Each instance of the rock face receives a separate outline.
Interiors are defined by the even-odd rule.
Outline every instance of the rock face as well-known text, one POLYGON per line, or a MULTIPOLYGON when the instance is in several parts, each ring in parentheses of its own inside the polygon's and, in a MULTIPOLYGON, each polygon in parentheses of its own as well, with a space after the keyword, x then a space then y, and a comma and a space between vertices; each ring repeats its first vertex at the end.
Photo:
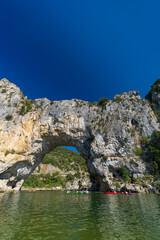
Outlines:
POLYGON ((146 163, 141 157, 136 155, 134 150, 140 146, 140 140, 142 136, 150 136, 152 132, 159 129, 159 123, 147 100, 141 99, 138 93, 134 91, 115 96, 113 101, 109 100, 103 104, 94 104, 76 99, 52 102, 45 98, 31 101, 26 98, 17 86, 5 79, 0 80, 0 190, 18 190, 26 179, 41 162, 44 156, 50 151, 58 146, 75 146, 80 153, 86 160, 93 184, 99 190, 107 190, 112 184, 112 176, 118 177, 120 167, 125 166, 133 177, 144 176, 148 171, 146 163))

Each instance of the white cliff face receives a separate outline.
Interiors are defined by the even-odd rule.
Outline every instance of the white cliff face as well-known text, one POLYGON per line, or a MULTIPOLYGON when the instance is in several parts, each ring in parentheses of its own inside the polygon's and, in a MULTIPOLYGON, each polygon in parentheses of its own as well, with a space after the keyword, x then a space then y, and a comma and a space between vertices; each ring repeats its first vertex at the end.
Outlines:
POLYGON ((116 95, 113 101, 108 101, 105 107, 74 99, 73 100, 57 101, 52 102, 47 99, 38 99, 33 102, 27 100, 17 86, 11 83, 6 79, 0 80, 0 190, 6 190, 19 189, 23 182, 34 170, 42 160, 46 153, 58 146, 75 146, 82 156, 86 159, 89 171, 93 180, 101 190, 110 186, 110 169, 116 175, 120 166, 125 166, 130 172, 131 176, 143 176, 147 171, 147 167, 145 161, 135 155, 133 150, 137 147, 140 147, 140 142, 141 136, 150 136, 152 132, 159 129, 159 124, 148 102, 140 98, 138 92, 132 92, 116 95))

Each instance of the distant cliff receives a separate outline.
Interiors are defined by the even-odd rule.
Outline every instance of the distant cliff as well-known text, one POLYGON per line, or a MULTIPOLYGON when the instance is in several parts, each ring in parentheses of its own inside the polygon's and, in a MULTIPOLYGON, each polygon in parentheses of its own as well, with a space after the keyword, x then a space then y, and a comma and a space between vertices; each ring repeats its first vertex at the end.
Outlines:
MULTIPOLYGON (((23 92, 15 85, 6 79, 0 80, 0 190, 18 190, 25 180, 34 170, 39 165, 46 154, 58 146, 75 146, 82 156, 85 158, 92 181, 94 187, 101 191, 116 188, 121 189, 125 188, 140 192, 144 190, 146 183, 145 178, 152 173, 152 168, 146 159, 147 151, 143 152, 142 138, 143 139, 151 136, 153 132, 158 131, 160 126, 156 112, 160 108, 152 109, 153 91, 151 94, 150 101, 142 99, 137 91, 132 91, 115 96, 113 100, 106 99, 102 99, 97 103, 91 103, 76 99, 60 101, 50 101, 46 98, 33 100, 29 100, 23 96, 23 92), (134 184, 135 180, 144 183, 138 186, 134 184), (118 180, 123 177, 124 181, 118 180), (125 179, 131 184, 127 184, 125 179)), ((159 97, 159 84, 156 83, 156 93, 159 97)), ((150 183, 148 183, 147 188, 152 188, 153 186, 151 177, 150 183)), ((159 100, 156 100, 156 106, 159 106, 159 100)))

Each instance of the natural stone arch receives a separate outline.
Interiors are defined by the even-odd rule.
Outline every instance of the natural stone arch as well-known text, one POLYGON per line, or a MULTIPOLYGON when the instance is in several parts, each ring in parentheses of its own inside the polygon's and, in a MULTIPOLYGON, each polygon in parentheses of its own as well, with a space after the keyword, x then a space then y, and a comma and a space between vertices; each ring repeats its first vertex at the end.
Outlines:
POLYGON ((5 79, 0 80, 0 89, 3 89, 0 93, 0 190, 18 190, 23 183, 24 179, 30 175, 39 164, 47 153, 56 147, 64 145, 75 146, 80 153, 86 160, 91 178, 99 185, 99 189, 102 191, 112 187, 112 179, 113 175, 109 171, 110 168, 117 170, 122 166, 126 166, 132 175, 143 175, 146 171, 146 165, 142 158, 136 156, 132 150, 135 145, 139 145, 140 133, 147 137, 155 130, 159 130, 159 123, 148 103, 141 99, 139 95, 131 92, 119 95, 120 97, 115 97, 113 101, 107 101, 105 105, 95 104, 75 99, 62 101, 56 101, 52 102, 47 99, 37 99, 34 101, 29 101, 22 93, 19 88, 5 79), (136 116, 137 126, 141 131, 136 131, 136 138, 133 132, 136 128, 130 124, 129 119, 135 119, 136 116))
MULTIPOLYGON (((60 123, 53 121, 54 127, 52 130, 52 125, 40 123, 36 123, 40 121, 42 116, 35 116, 34 114, 33 120, 27 119, 21 124, 21 129, 18 135, 22 138, 18 145, 16 140, 18 137, 17 135, 11 136, 15 139, 12 142, 12 150, 8 145, 4 155, 6 155, 5 157, 13 160, 12 155, 19 155, 18 158, 22 158, 21 160, 17 161, 6 169, 3 173, 0 174, 0 180, 3 180, 6 184, 7 189, 13 189, 18 190, 24 181, 34 170, 42 161, 45 155, 58 146, 62 146, 63 145, 68 146, 72 146, 76 147, 79 152, 84 158, 87 162, 90 157, 90 146, 92 139, 87 129, 79 129, 80 124, 83 128, 83 120, 80 118, 75 118, 73 115, 65 121, 65 124, 71 127, 71 132, 68 127, 62 129, 62 122, 60 123), (19 147, 24 148, 25 152, 18 152, 19 147), (31 141, 29 142, 24 139, 28 139, 28 135, 30 135, 31 141)), ((9 133, 6 139, 10 139, 9 133)))

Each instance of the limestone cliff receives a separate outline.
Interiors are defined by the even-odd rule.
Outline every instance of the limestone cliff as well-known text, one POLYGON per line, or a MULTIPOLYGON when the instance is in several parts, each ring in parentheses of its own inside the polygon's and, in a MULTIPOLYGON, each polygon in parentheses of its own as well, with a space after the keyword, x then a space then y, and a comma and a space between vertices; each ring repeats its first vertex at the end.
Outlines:
POLYGON ((142 177, 149 171, 146 162, 139 156, 135 154, 137 148, 140 148, 140 141, 142 136, 150 136, 152 132, 159 129, 159 123, 147 100, 142 99, 137 92, 133 91, 116 95, 112 101, 110 100, 104 102, 92 103, 75 99, 52 102, 45 98, 32 101, 23 96, 22 92, 16 85, 3 78, 0 82, 0 190, 6 190, 19 189, 23 182, 34 170, 42 160, 46 153, 58 146, 75 146, 82 156, 86 159, 89 171, 94 185, 101 190, 107 189, 113 185, 113 175, 118 177, 120 166, 126 167, 132 177, 142 177))

